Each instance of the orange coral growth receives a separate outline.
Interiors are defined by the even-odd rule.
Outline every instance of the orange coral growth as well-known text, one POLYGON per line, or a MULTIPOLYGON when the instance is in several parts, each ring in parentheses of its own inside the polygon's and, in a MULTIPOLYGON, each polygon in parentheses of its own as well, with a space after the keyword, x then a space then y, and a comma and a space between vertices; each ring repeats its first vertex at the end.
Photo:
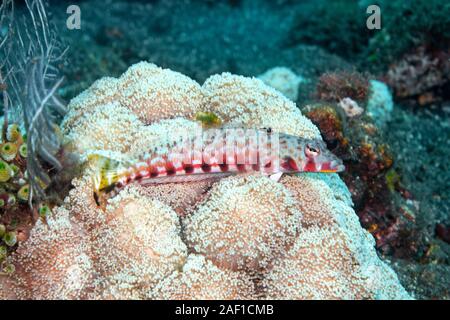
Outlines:
POLYGON ((364 101, 367 99, 369 90, 369 82, 365 76, 355 71, 351 72, 343 71, 337 71, 339 72, 324 73, 318 80, 316 88, 316 97, 323 101, 338 102, 346 97, 356 101, 364 101))
POLYGON ((323 105, 308 106, 305 111, 305 115, 310 119, 311 119, 314 124, 318 126, 324 140, 327 144, 328 148, 339 156, 341 156, 348 153, 348 146, 349 148, 348 139, 344 135, 343 128, 343 124, 341 118, 335 108, 330 105, 323 105))

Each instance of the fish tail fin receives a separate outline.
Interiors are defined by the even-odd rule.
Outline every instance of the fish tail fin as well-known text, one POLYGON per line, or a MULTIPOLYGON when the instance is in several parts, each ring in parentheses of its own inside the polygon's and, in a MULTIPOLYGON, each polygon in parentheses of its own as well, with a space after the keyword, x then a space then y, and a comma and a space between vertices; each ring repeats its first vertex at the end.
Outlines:
POLYGON ((94 190, 94 195, 96 199, 100 199, 102 194, 106 192, 111 188, 118 182, 122 175, 122 162, 97 154, 92 155, 88 156, 88 162, 94 169, 94 173, 92 178, 94 190))

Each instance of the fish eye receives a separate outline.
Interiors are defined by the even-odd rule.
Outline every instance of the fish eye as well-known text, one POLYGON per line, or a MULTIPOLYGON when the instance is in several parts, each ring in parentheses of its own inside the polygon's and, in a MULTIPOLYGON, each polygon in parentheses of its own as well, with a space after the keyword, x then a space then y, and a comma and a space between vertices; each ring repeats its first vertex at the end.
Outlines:
POLYGON ((309 144, 307 144, 306 147, 305 152, 307 156, 313 157, 317 156, 320 152, 319 148, 316 147, 309 144))

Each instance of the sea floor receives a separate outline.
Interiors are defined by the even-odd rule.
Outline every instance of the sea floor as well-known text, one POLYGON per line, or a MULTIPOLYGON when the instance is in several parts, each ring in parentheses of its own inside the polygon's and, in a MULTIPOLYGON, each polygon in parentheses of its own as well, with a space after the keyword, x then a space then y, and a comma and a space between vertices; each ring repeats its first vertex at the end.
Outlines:
POLYGON ((436 223, 448 224, 450 209, 450 164, 448 160, 450 153, 450 108, 444 106, 441 110, 435 110, 423 109, 415 110, 397 105, 394 110, 393 117, 385 133, 386 138, 395 155, 395 166, 400 172, 403 185, 412 193, 417 209, 414 213, 416 226, 423 235, 433 239, 427 239, 431 244, 419 261, 392 260, 392 264, 405 286, 421 298, 443 298, 450 299, 450 244, 435 238, 436 223))

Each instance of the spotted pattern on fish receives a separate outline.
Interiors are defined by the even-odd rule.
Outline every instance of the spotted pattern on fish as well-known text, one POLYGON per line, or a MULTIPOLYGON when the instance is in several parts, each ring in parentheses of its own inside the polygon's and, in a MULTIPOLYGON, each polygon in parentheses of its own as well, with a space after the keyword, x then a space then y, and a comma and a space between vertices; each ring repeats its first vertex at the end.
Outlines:
POLYGON ((134 163, 126 164, 100 157, 96 158, 98 165, 98 173, 94 181, 96 191, 107 191, 111 189, 119 190, 131 183, 149 184, 189 182, 222 177, 234 174, 253 172, 260 172, 265 174, 305 172, 335 172, 344 170, 341 160, 328 151, 323 141, 306 139, 282 133, 273 133, 270 129, 260 130, 230 129, 210 129, 203 132, 202 136, 196 136, 181 142, 176 142, 150 150, 134 163))

